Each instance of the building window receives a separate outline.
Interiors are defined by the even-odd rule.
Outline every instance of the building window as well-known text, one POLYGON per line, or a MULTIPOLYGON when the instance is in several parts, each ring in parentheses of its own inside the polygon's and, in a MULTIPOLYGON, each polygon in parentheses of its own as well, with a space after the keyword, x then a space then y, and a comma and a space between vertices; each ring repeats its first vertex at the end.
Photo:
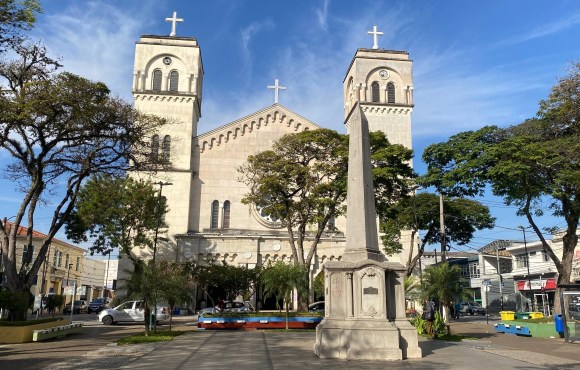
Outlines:
POLYGON ((528 266, 528 260, 527 255, 523 254, 521 254, 515 256, 516 266, 516 268, 524 268, 528 266))
POLYGON ((171 71, 170 76, 170 78, 169 91, 176 92, 178 91, 178 89, 179 73, 176 71, 171 71))
POLYGON ((546 251, 542 251, 543 259, 544 262, 548 262, 552 260, 551 259, 547 252, 546 251))
POLYGON ((210 228, 212 229, 216 229, 218 228, 219 214, 219 203, 216 199, 212 202, 211 209, 211 219, 210 228))
POLYGON ((23 244, 22 264, 30 264, 32 261, 34 251, 34 247, 33 245, 29 245, 23 244))
POLYGON ((371 85, 371 94, 372 102, 380 102, 380 88, 379 83, 375 81, 371 85))
POLYGON ((75 271, 79 272, 77 271, 79 271, 80 263, 80 257, 77 256, 76 258, 76 262, 75 271))
POLYGON ((387 85, 387 103, 394 104, 395 102, 395 87, 394 83, 390 82, 387 85))
POLYGON ((54 251, 53 260, 53 267, 56 267, 57 266, 58 256, 58 252, 59 254, 58 250, 56 250, 54 251))
POLYGON ((480 276, 479 262, 475 262, 474 263, 470 263, 468 264, 470 277, 473 278, 479 278, 480 276))
POLYGON ((329 231, 334 231, 336 227, 335 216, 331 216, 328 221, 327 224, 326 230, 329 231))
POLYGON ((156 69, 158 70, 153 71, 153 75, 152 88, 153 91, 161 91, 162 81, 162 74, 161 70, 160 70, 156 69))
POLYGON ((168 163, 170 159, 170 152, 171 138, 169 135, 165 135, 167 136, 164 136, 162 145, 163 161, 166 163, 168 163))
POLYGON ((230 210, 231 204, 229 200, 227 200, 224 202, 223 209, 223 219, 222 228, 227 229, 229 229, 230 225, 230 210))
POLYGON ((58 251, 58 262, 57 266, 60 267, 62 267, 62 252, 58 251))
POLYGON ((152 138, 151 145, 151 159, 153 162, 157 162, 158 161, 159 143, 159 137, 158 135, 154 135, 152 138))
POLYGON ((65 267, 68 271, 69 267, 69 254, 66 254, 65 263, 65 267))

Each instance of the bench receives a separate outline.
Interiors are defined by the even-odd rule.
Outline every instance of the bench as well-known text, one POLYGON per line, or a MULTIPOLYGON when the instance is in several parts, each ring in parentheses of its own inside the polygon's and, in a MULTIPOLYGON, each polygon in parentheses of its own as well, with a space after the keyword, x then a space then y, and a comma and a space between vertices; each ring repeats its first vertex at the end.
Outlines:
POLYGON ((530 329, 528 327, 520 325, 508 324, 501 323, 497 324, 494 324, 494 330, 499 333, 503 333, 511 335, 526 336, 532 336, 530 329))
POLYGON ((83 325, 80 323, 69 324, 45 329, 35 330, 33 332, 33 340, 34 342, 48 339, 53 338, 58 338, 63 337, 69 334, 77 333, 81 331, 83 325))

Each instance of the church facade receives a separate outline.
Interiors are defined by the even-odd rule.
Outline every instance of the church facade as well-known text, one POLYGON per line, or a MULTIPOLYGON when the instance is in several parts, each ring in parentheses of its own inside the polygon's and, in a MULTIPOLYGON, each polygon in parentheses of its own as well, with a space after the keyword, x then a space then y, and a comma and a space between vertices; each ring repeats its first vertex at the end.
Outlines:
MULTIPOLYGON (((154 174, 134 173, 135 177, 148 178, 161 185, 162 196, 166 197, 169 209, 166 219, 167 227, 160 229, 156 257, 179 262, 215 260, 250 267, 274 261, 291 261, 292 256, 286 231, 280 224, 261 213, 255 206, 242 204, 241 200, 249 189, 237 179, 241 176, 237 171, 250 155, 270 148, 282 135, 320 128, 317 124, 277 103, 205 133, 199 133, 197 127, 202 111, 204 73, 200 46, 194 37, 142 35, 136 45, 132 92, 136 110, 168 118, 170 123, 151 138, 152 155, 171 163, 171 169, 154 174)), ((378 49, 357 49, 347 71, 344 81, 344 121, 358 102, 372 131, 382 130, 391 142, 411 147, 411 115, 413 108, 412 62, 407 52, 378 49)), ((345 218, 339 218, 321 239, 311 266, 311 279, 321 271, 325 261, 341 259, 345 245, 345 218)), ((404 250, 402 254, 388 258, 405 264, 408 251, 404 250)), ((151 251, 139 250, 143 258, 149 258, 151 251)))

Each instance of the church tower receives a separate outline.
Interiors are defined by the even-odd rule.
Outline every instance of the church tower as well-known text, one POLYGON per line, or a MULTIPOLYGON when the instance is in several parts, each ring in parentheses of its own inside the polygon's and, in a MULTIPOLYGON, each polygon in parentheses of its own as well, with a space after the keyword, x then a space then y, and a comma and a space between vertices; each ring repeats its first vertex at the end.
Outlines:
MULTIPOLYGON (((171 163, 171 169, 159 172, 149 179, 155 183, 163 182, 162 194, 167 200, 170 211, 166 216, 166 222, 169 227, 166 234, 171 239, 174 235, 188 230, 190 221, 190 210, 192 179, 196 171, 193 160, 194 139, 197 135, 197 127, 201 112, 203 71, 200 47, 195 38, 175 36, 175 21, 182 21, 174 13, 173 18, 166 18, 173 24, 171 36, 143 35, 136 44, 133 81, 132 90, 135 108, 141 112, 152 114, 169 119, 169 124, 163 127, 151 139, 151 154, 153 158, 163 162, 171 163)), ((175 242, 169 239, 170 244, 175 242)))
POLYGON ((345 123, 358 101, 363 113, 368 122, 370 131, 383 131, 392 144, 401 144, 408 148, 412 148, 411 131, 411 115, 413 107, 413 95, 412 62, 409 58, 408 52, 388 50, 375 48, 371 49, 358 49, 350 65, 343 83, 344 95, 345 123))

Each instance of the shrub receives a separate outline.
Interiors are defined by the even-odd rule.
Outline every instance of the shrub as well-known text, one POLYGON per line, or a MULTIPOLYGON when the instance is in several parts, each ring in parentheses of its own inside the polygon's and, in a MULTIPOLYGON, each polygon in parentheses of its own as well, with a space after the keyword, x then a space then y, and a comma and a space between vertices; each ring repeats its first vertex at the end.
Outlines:
POLYGON ((34 301, 34 296, 28 291, 24 292, 14 291, 4 290, 6 291, 0 291, 0 308, 8 310, 9 312, 8 321, 25 321, 26 319, 27 310, 33 305, 34 301))

